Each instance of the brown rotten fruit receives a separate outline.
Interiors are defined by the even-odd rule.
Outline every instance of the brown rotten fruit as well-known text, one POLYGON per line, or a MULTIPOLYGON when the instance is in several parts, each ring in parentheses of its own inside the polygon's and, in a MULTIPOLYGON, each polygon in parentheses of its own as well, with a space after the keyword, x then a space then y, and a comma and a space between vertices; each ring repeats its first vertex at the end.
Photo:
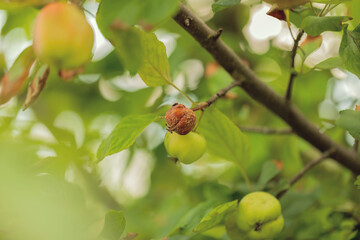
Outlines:
POLYGON ((175 103, 167 112, 165 116, 165 119, 167 123, 168 129, 166 129, 170 132, 174 132, 173 131, 181 135, 185 135, 192 131, 195 126, 196 122, 196 116, 194 111, 190 109, 185 107, 184 105, 175 103))
POLYGON ((47 5, 41 10, 36 19, 35 23, 33 45, 36 56, 43 62, 54 66, 61 69, 77 69, 89 61, 91 57, 94 38, 94 34, 92 29, 86 20, 84 13, 75 5, 61 2, 54 2, 47 5))

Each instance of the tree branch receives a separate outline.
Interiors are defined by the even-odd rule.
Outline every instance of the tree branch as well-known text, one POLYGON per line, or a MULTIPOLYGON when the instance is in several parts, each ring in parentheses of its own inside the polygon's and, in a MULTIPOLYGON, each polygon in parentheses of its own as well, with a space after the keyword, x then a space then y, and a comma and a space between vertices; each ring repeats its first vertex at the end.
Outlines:
POLYGON ((355 173, 360 173, 360 159, 354 151, 338 144, 325 135, 319 132, 317 127, 306 118, 292 103, 287 101, 259 79, 250 68, 244 65, 239 57, 220 39, 215 40, 209 36, 213 36, 217 33, 211 29, 200 19, 195 15, 183 4, 181 4, 179 12, 173 17, 175 21, 199 42, 233 78, 235 80, 242 79, 241 88, 251 97, 258 102, 262 104, 281 118, 291 127, 296 134, 307 141, 323 153, 329 149, 335 149, 330 156, 338 162, 355 173))
POLYGON ((355 139, 354 143, 353 148, 355 152, 358 152, 359 142, 359 140, 355 139))
POLYGON ((224 96, 228 91, 237 86, 239 86, 241 85, 241 81, 240 80, 236 80, 224 88, 220 90, 215 94, 208 100, 199 104, 193 108, 192 109, 193 111, 202 110, 208 107, 220 98, 224 96))
POLYGON ((311 169, 320 163, 324 160, 327 159, 334 150, 330 150, 325 152, 324 152, 322 156, 319 158, 315 160, 310 162, 296 175, 291 179, 289 184, 290 186, 290 187, 278 193, 276 196, 278 199, 282 197, 290 188, 292 186, 296 183, 311 169))
POLYGON ((239 126, 240 130, 247 132, 263 134, 276 134, 283 135, 292 134, 293 132, 293 130, 289 128, 276 129, 272 128, 265 127, 259 126, 239 126))
POLYGON ((295 40, 294 39, 294 44, 291 53, 291 72, 290 76, 286 93, 285 98, 288 101, 290 101, 292 92, 293 84, 295 78, 298 74, 295 70, 295 59, 297 51, 299 45, 299 41, 300 41, 304 33, 304 30, 300 29, 295 40))

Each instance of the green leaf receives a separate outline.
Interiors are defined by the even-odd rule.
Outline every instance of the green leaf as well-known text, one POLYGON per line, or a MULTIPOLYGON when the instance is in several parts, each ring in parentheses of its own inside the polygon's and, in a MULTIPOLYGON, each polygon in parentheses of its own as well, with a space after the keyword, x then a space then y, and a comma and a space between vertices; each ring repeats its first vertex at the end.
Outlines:
POLYGON ((340 112, 340 116, 336 121, 336 125, 347 130, 354 138, 359 140, 360 138, 360 111, 350 110, 345 110, 340 112))
POLYGON ((212 4, 212 11, 215 12, 213 13, 218 12, 232 6, 239 4, 241 0, 217 0, 216 2, 212 4))
POLYGON ((306 8, 299 11, 289 11, 289 16, 290 22, 294 24, 296 27, 300 28, 302 27, 302 23, 305 18, 309 16, 315 16, 314 12, 310 9, 306 8))
POLYGON ((100 4, 98 9, 96 18, 99 28, 104 35, 107 39, 109 35, 108 33, 112 26, 121 24, 125 27, 130 26, 134 26, 138 21, 140 17, 143 4, 139 4, 138 0, 126 1, 128 0, 102 0, 100 4))
POLYGON ((280 179, 280 181, 276 183, 276 184, 272 189, 272 194, 275 196, 281 192, 285 190, 287 190, 291 187, 289 181, 290 180, 284 179, 280 179))
POLYGON ((28 37, 31 38, 32 36, 33 28, 33 24, 34 20, 38 13, 38 12, 35 8, 29 7, 26 7, 22 8, 17 8, 7 11, 7 18, 5 23, 1 31, 1 35, 4 36, 13 29, 17 28, 19 27, 24 29, 28 37))
POLYGON ((343 38, 342 39, 340 47, 339 52, 347 69, 359 77, 360 77, 360 25, 359 25, 352 31, 348 31, 347 26, 347 24, 344 28, 343 38))
POLYGON ((86 65, 85 68, 84 72, 81 74, 99 74, 106 79, 108 79, 124 73, 124 68, 123 64, 119 59, 118 55, 117 50, 114 50, 106 56, 100 60, 95 62, 91 62, 86 65))
POLYGON ((112 132, 109 137, 106 138, 101 144, 97 152, 97 157, 100 162, 104 157, 121 151, 128 148, 133 145, 136 139, 141 132, 151 123, 156 119, 156 115, 152 114, 147 114, 145 115, 141 115, 127 116, 120 120, 118 124, 112 132))
POLYGON ((351 18, 346 16, 331 16, 321 17, 313 16, 309 16, 304 19, 302 23, 302 27, 307 34, 311 36, 317 36, 326 31, 341 31, 343 27, 343 22, 351 20, 351 18))
POLYGON ((226 232, 230 240, 246 240, 248 236, 244 235, 244 232, 240 230, 236 222, 236 217, 237 215, 235 211, 234 213, 229 216, 226 220, 225 224, 226 232))
POLYGON ((142 64, 143 59, 144 55, 142 45, 141 39, 140 30, 135 28, 136 27, 132 27, 122 30, 115 30, 111 31, 111 37, 112 41, 111 41, 115 48, 117 54, 124 66, 129 71, 131 75, 135 75, 138 70, 142 64))
POLYGON ((236 200, 235 200, 231 202, 224 203, 214 208, 208 213, 203 217, 199 224, 198 223, 194 230, 196 232, 202 232, 210 229, 214 227, 223 221, 223 220, 227 215, 229 213, 235 210, 238 201, 236 200))
POLYGON ((321 195, 321 191, 320 188, 316 189, 310 193, 302 192, 296 192, 289 190, 286 195, 283 196, 280 200, 281 205, 284 218, 294 218, 300 216, 318 200, 320 195, 321 195))
POLYGON ((357 178, 355 182, 354 183, 358 190, 359 189, 360 191, 360 175, 358 176, 357 177, 357 178))
POLYGON ((212 109, 207 109, 199 125, 199 132, 206 138, 207 142, 208 151, 212 154, 226 160, 234 162, 243 168, 250 160, 249 156, 249 152, 250 144, 248 139, 232 121, 225 115, 218 110, 214 108, 212 109))
POLYGON ((137 0, 141 3, 146 2, 143 4, 145 4, 142 10, 142 15, 140 19, 142 21, 146 23, 144 24, 151 24, 153 25, 161 22, 174 15, 178 8, 180 1, 176 0, 153 0, 149 1, 137 0))
POLYGON ((55 0, 25 0, 27 1, 21 0, 14 0, 10 1, 0 1, 0 9, 6 9, 13 10, 17 8, 20 8, 32 6, 42 6, 54 1, 55 0))
POLYGON ((28 87, 28 89, 25 101, 22 108, 24 110, 26 109, 35 102, 44 88, 46 83, 49 76, 50 70, 49 66, 44 64, 39 63, 35 63, 34 65, 38 65, 34 67, 35 70, 33 76, 30 76, 31 82, 28 87))
POLYGON ((322 43, 322 37, 320 36, 312 38, 313 37, 307 37, 305 41, 303 43, 301 47, 302 51, 298 51, 299 55, 304 59, 309 56, 309 55, 320 47, 322 43))
POLYGON ((154 33, 148 33, 142 32, 142 40, 144 55, 143 63, 141 67, 138 72, 143 81, 149 86, 153 87, 155 86, 159 86, 167 84, 171 82, 169 62, 166 53, 165 45, 160 41, 159 41, 154 33))
POLYGON ((99 7, 97 14, 97 22, 102 33, 107 37, 108 35, 107 33, 114 24, 119 24, 125 27, 127 26, 142 25, 149 25, 151 28, 151 25, 157 24, 172 16, 178 8, 179 2, 178 0, 165 0, 167 1, 159 0, 144 1, 142 0, 102 0, 99 7))
POLYGON ((335 57, 329 58, 321 62, 314 67, 315 68, 325 70, 341 67, 344 67, 344 63, 341 57, 337 56, 339 57, 335 57))
POLYGON ((169 236, 180 235, 188 233, 192 231, 205 215, 212 207, 216 202, 213 200, 208 200, 210 201, 203 202, 199 204, 195 207, 193 208, 183 217, 181 219, 175 228, 170 232, 169 236))
POLYGON ((12 66, 7 73, 3 76, 1 84, 0 100, 0 104, 7 102, 10 98, 16 95, 22 88, 26 80, 28 79, 29 71, 35 60, 35 57, 32 46, 30 46, 23 51, 16 60, 12 66))
POLYGON ((103 229, 100 235, 104 238, 110 240, 118 240, 121 236, 124 231, 126 223, 123 212, 112 210, 111 210, 106 213, 105 220, 105 224, 103 229))
MULTIPOLYGON (((151 35, 141 34, 142 31, 134 27, 136 24, 142 26, 146 29, 151 29, 155 27, 154 25, 172 16, 178 8, 179 0, 166 0, 168 1, 156 0, 149 1, 137 0, 128 1, 126 0, 103 0, 99 7, 96 18, 99 28, 104 36, 113 44, 120 59, 126 69, 133 75, 137 72, 143 63, 143 59, 155 57, 154 62, 149 62, 153 64, 160 59, 160 66, 155 65, 156 70, 160 70, 159 73, 163 74, 169 64, 163 58, 162 54, 167 51, 162 51, 162 42, 157 43, 156 37, 151 35), (146 43, 149 39, 150 43, 146 43)), ((163 82, 160 84, 158 80, 150 79, 148 85, 157 84, 155 86, 167 84, 163 82)), ((162 77, 170 79, 170 75, 164 74, 162 77)), ((145 75, 151 74, 146 72, 145 75)))
POLYGON ((262 169, 260 176, 257 183, 259 190, 262 190, 264 188, 268 181, 269 181, 273 178, 278 174, 280 173, 280 171, 273 162, 267 161, 269 162, 264 163, 262 169))

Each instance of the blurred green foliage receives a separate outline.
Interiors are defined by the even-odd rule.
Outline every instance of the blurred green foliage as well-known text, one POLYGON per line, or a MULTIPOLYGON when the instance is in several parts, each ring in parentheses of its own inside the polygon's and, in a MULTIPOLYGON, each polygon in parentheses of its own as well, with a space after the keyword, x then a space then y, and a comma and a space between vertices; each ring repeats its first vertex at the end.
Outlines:
MULTIPOLYGON (((272 128, 287 127, 282 121, 249 97, 239 88, 232 89, 224 98, 217 101, 211 109, 207 109, 198 129, 208 138, 209 151, 193 165, 175 164, 168 156, 163 145, 165 133, 165 121, 157 116, 163 116, 169 106, 176 102, 191 106, 190 102, 170 86, 147 87, 138 76, 131 77, 141 65, 143 49, 136 44, 139 29, 130 28, 133 34, 109 33, 114 18, 127 24, 150 28, 167 47, 167 52, 160 51, 158 58, 149 56, 150 60, 158 60, 168 56, 169 68, 164 69, 174 83, 196 101, 205 101, 232 81, 231 77, 217 65, 207 52, 170 18, 178 8, 178 1, 169 1, 163 6, 161 1, 131 1, 103 0, 95 20, 97 1, 84 2, 84 8, 91 12, 87 17, 93 22, 97 21, 102 34, 111 40, 115 50, 111 48, 103 57, 88 64, 82 73, 69 82, 62 81, 56 71, 51 71, 45 89, 35 103, 26 111, 20 110, 26 95, 24 91, 0 107, 0 240, 50 240, 132 239, 165 239, 172 240, 229 239, 225 225, 237 201, 250 191, 237 164, 244 168, 254 188, 275 194, 289 187, 289 181, 307 163, 317 158, 319 154, 306 142, 294 135, 267 135, 251 132, 241 132, 236 126, 256 126, 272 128), (103 153, 104 160, 99 163, 96 155, 103 140, 103 153), (117 145, 111 152, 108 148, 111 144, 117 145), (132 119, 129 115, 145 117, 132 119)), ((281 201, 285 222, 285 229, 277 239, 359 239, 360 220, 359 185, 349 171, 329 159, 313 169, 284 195, 281 201)), ((320 106, 326 99, 337 111, 354 107, 360 96, 352 97, 345 103, 336 98, 338 89, 333 85, 334 68, 341 68, 347 79, 355 76, 345 70, 351 59, 357 59, 360 55, 355 48, 358 44, 356 38, 351 44, 352 55, 315 67, 305 62, 324 42, 318 41, 299 50, 297 60, 297 70, 302 71, 296 79, 293 94, 293 101, 307 117, 340 144, 351 145, 353 140, 344 129, 356 138, 358 114, 354 111, 346 120, 343 111, 337 124, 345 129, 335 127, 336 119, 328 119, 320 114, 320 106)), ((268 40, 269 50, 260 54, 252 50, 245 32, 257 3, 232 5, 237 1, 218 1, 213 7, 217 12, 206 20, 212 28, 223 28, 222 38, 265 83, 284 96, 290 72, 290 52, 279 47, 273 39, 268 40)), ((19 53, 11 47, 13 29, 24 31, 24 42, 32 38, 33 21, 42 5, 48 1, 19 1, 11 5, 6 1, 0 4, 4 18, 0 42, 0 75, 3 76, 19 53)), ((349 22, 347 37, 358 37, 359 3, 354 0, 340 5, 354 20, 349 22)), ((290 22, 299 28, 304 20, 314 17, 314 11, 307 5, 290 12, 290 22)), ((353 61, 350 70, 358 68, 358 61, 353 61)), ((356 84, 345 86, 357 89, 356 84)), ((339 83, 344 79, 336 79, 334 83, 339 83)), ((168 65, 160 61, 159 66, 168 65)))

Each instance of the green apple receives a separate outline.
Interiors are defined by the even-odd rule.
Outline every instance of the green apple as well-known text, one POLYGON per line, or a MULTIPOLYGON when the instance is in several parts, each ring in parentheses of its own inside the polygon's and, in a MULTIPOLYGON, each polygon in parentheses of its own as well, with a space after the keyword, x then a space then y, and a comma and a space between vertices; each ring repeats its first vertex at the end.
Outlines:
POLYGON ((176 158, 181 162, 185 164, 190 164, 197 160, 205 153, 206 149, 206 141, 204 137, 197 133, 191 132, 185 135, 181 135, 174 132, 167 132, 165 137, 164 144, 167 151, 169 155, 176 158))
POLYGON ((60 69, 77 69, 89 61, 92 55, 92 49, 94 41, 94 34, 92 29, 86 20, 84 13, 75 5, 62 2, 54 2, 45 6, 39 13, 36 19, 35 23, 33 41, 34 52, 39 59, 45 63, 55 66, 60 69))
POLYGON ((242 232, 246 235, 247 239, 253 240, 266 239, 272 239, 282 231, 284 224, 284 220, 281 213, 281 207, 280 203, 277 198, 268 193, 264 192, 254 192, 245 196, 239 203, 236 221, 239 228, 242 232))

